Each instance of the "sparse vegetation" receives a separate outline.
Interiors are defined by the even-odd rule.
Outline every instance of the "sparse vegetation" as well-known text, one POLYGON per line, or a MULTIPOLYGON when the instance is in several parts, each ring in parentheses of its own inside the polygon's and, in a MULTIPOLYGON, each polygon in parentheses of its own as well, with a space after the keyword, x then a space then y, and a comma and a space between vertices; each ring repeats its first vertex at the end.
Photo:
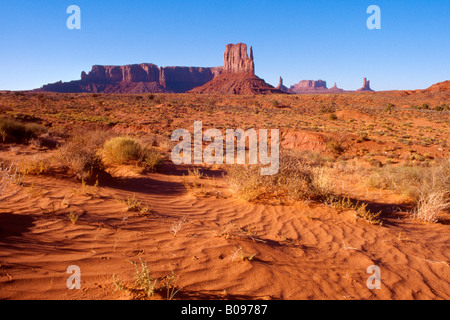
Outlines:
POLYGON ((74 211, 72 211, 67 215, 68 217, 70 222, 74 225, 77 223, 79 217, 78 213, 77 215, 74 211))
POLYGON ((182 288, 177 286, 177 278, 175 272, 172 270, 170 274, 164 276, 159 278, 154 278, 151 273, 150 269, 147 264, 140 259, 140 266, 137 262, 129 261, 135 268, 135 278, 133 286, 128 286, 121 281, 114 273, 113 276, 114 291, 127 291, 133 294, 136 299, 143 297, 146 298, 152 298, 156 293, 163 297, 165 296, 167 300, 172 300, 182 288))
POLYGON ((11 119, 0 118, 0 137, 2 142, 14 142, 21 143, 28 142, 30 139, 35 138, 41 133, 45 132, 45 128, 39 124, 33 123, 23 123, 19 121, 11 119))
POLYGON ((411 197, 414 202, 416 207, 412 214, 413 217, 428 222, 436 222, 440 212, 449 208, 450 192, 450 160, 446 159, 430 167, 406 166, 394 167, 391 166, 379 169, 371 176, 368 182, 371 186, 376 187, 389 189, 397 191, 411 197))
POLYGON ((332 192, 332 182, 324 167, 314 167, 302 158, 294 153, 284 153, 280 155, 279 170, 275 175, 267 176, 260 175, 260 166, 256 165, 240 166, 238 165, 227 168, 227 177, 231 190, 235 195, 248 201, 267 201, 273 203, 274 200, 277 204, 289 203, 294 201, 309 200, 320 200, 325 198, 328 194, 332 192))
POLYGON ((151 208, 149 206, 141 204, 143 202, 137 199, 136 198, 136 194, 133 194, 133 197, 129 197, 125 200, 120 199, 116 198, 117 201, 125 205, 127 209, 127 211, 136 212, 140 214, 147 214, 152 212, 151 208))
POLYGON ((63 164, 67 166, 72 173, 79 179, 83 179, 88 181, 95 179, 99 171, 104 169, 98 150, 110 135, 110 133, 102 130, 97 130, 93 131, 76 131, 65 145, 60 150, 60 158, 63 164))
POLYGON ((9 189, 10 189, 13 184, 20 184, 21 180, 21 177, 16 168, 15 168, 11 165, 9 166, 5 166, 0 163, 0 197, 9 189))
POLYGON ((103 151, 103 155, 106 163, 113 164, 124 164, 129 162, 133 160, 137 161, 144 160, 145 156, 144 148, 142 146, 137 140, 130 137, 116 137, 109 140, 104 144, 103 151))

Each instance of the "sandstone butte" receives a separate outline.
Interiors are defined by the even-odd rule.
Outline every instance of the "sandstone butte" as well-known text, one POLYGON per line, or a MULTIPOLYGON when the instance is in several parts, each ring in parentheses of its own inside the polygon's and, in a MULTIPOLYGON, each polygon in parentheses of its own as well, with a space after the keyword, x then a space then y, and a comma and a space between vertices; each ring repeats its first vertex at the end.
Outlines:
POLYGON ((363 85, 359 90, 358 88, 357 92, 370 92, 374 91, 370 88, 370 81, 369 81, 365 78, 363 78, 363 85))
POLYGON ((262 79, 255 75, 255 67, 252 47, 250 47, 250 57, 247 53, 247 45, 243 43, 236 44, 227 44, 224 54, 224 66, 221 74, 215 77, 209 82, 199 87, 193 89, 189 91, 190 93, 211 94, 283 94, 285 92, 268 84, 262 79))

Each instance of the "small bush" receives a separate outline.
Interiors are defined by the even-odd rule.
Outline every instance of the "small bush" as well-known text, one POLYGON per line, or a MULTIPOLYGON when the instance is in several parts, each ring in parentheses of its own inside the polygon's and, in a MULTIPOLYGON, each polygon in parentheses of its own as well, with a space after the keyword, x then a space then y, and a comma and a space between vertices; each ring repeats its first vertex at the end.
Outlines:
POLYGON ((23 123, 15 120, 9 119, 0 119, 0 137, 3 142, 12 142, 23 143, 33 138, 36 138, 37 136, 45 131, 44 127, 38 124, 34 123, 23 123))
POLYGON ((412 213, 413 218, 421 221, 431 223, 435 223, 439 221, 439 216, 441 212, 449 208, 450 208, 449 193, 443 190, 439 190, 434 192, 426 194, 421 195, 421 196, 414 211, 412 213))
POLYGON ((11 165, 7 167, 0 164, 0 197, 14 184, 20 184, 21 179, 20 175, 17 170, 12 167, 12 165, 11 165))
POLYGON ((378 169, 368 180, 369 186, 394 190, 410 196, 415 203, 416 207, 412 214, 413 217, 427 222, 436 222, 440 212, 450 208, 450 159, 446 159, 430 167, 418 167, 408 166, 396 167, 388 166, 378 169))
POLYGON ((388 103, 385 108, 385 110, 386 112, 391 113, 392 111, 396 106, 395 104, 389 103, 388 103))
POLYGON ((330 106, 326 106, 322 105, 320 109, 320 113, 324 114, 329 113, 335 113, 336 111, 336 107, 333 105, 330 106))
POLYGON ((134 161, 143 162, 149 169, 156 169, 161 163, 163 158, 160 153, 153 148, 147 148, 139 141, 130 137, 116 137, 106 141, 103 147, 103 158, 105 163, 110 164, 125 164, 134 161))
POLYGON ((326 148, 326 149, 332 153, 335 157, 338 157, 345 152, 345 150, 340 142, 331 140, 327 143, 326 148))
POLYGON ((144 162, 150 169, 155 170, 162 162, 163 158, 160 153, 153 149, 147 149, 145 153, 144 160, 144 162))
POLYGON ((172 300, 175 296, 182 288, 177 286, 177 277, 174 271, 172 269, 171 273, 159 278, 154 278, 151 273, 150 269, 147 264, 140 259, 140 267, 137 262, 128 261, 133 264, 135 268, 135 280, 133 285, 129 286, 120 281, 114 273, 113 276, 114 286, 116 290, 127 291, 133 294, 134 298, 138 299, 147 298, 152 298, 156 293, 163 297, 164 297, 164 292, 167 300, 172 300))
POLYGON ((332 187, 332 180, 323 167, 314 167, 297 154, 293 153, 283 152, 280 156, 279 170, 277 174, 270 176, 264 176, 260 174, 260 165, 234 165, 227 168, 227 180, 231 190, 235 195, 248 201, 256 201, 260 200, 273 202, 275 200, 279 203, 285 203, 294 201, 309 200, 321 200, 325 198, 331 193, 332 187))
POLYGON ((77 179, 90 181, 93 180, 98 172, 104 169, 99 154, 99 149, 111 134, 106 131, 97 130, 97 131, 76 131, 69 140, 60 150, 60 157, 63 164, 68 167, 71 172, 76 175, 77 179))
POLYGON ((140 161, 145 159, 145 151, 141 144, 136 140, 130 137, 116 137, 109 140, 104 144, 103 151, 103 156, 106 163, 113 164, 124 164, 129 162, 133 160, 140 161))

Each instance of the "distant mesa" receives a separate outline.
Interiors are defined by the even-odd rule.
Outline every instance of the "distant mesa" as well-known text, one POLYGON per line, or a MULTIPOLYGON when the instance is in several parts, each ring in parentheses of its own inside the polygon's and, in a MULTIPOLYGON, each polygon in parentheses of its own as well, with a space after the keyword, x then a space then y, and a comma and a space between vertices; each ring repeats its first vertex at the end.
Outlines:
POLYGON ((357 90, 357 92, 373 92, 373 91, 370 87, 370 81, 369 81, 365 78, 363 78, 363 87, 357 90))
POLYGON ((260 78, 255 75, 255 67, 252 47, 250 47, 250 57, 247 53, 247 45, 243 43, 236 44, 227 44, 224 54, 224 63, 223 72, 204 85, 193 89, 189 91, 190 93, 209 94, 238 94, 242 95, 259 94, 267 94, 286 93, 281 90, 273 87, 260 78))
POLYGON ((303 80, 298 83, 290 87, 290 91, 297 94, 324 93, 335 93, 344 92, 344 90, 337 87, 336 82, 332 88, 327 88, 327 84, 326 81, 320 80, 315 81, 311 80, 303 80))
POLYGON ((66 82, 61 82, 45 85, 37 91, 63 92, 66 93, 72 92, 81 93, 85 92, 98 93, 126 93, 131 94, 150 93, 159 93, 170 92, 181 93, 206 83, 222 72, 222 67, 205 68, 203 67, 159 67, 153 64, 144 63, 139 64, 120 66, 106 66, 94 65, 89 73, 81 72, 81 80, 66 82))

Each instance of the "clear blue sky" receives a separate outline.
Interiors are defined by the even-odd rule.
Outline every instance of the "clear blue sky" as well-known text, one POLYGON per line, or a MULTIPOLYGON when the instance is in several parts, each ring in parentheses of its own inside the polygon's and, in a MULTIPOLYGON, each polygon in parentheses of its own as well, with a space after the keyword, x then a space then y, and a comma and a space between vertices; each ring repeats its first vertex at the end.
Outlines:
POLYGON ((297 0, 288 1, 180 0, 104 1, 82 0, 0 0, 0 90, 21 90, 37 88, 47 83, 80 79, 80 71, 89 71, 94 64, 117 65, 148 62, 163 66, 223 66, 223 51, 227 43, 243 42, 253 46, 257 75, 274 85, 278 84, 278 77, 283 76, 285 85, 289 86, 302 80, 326 80, 329 87, 336 81, 340 88, 351 90, 361 88, 363 76, 369 79, 374 90, 406 89, 421 89, 450 78, 450 0, 421 0, 415 1, 393 0, 343 0, 339 1, 297 0), (70 30, 66 27, 67 7, 73 4, 81 7, 81 30, 70 30), (370 30, 366 27, 367 7, 374 4, 381 8, 381 30, 370 30))

